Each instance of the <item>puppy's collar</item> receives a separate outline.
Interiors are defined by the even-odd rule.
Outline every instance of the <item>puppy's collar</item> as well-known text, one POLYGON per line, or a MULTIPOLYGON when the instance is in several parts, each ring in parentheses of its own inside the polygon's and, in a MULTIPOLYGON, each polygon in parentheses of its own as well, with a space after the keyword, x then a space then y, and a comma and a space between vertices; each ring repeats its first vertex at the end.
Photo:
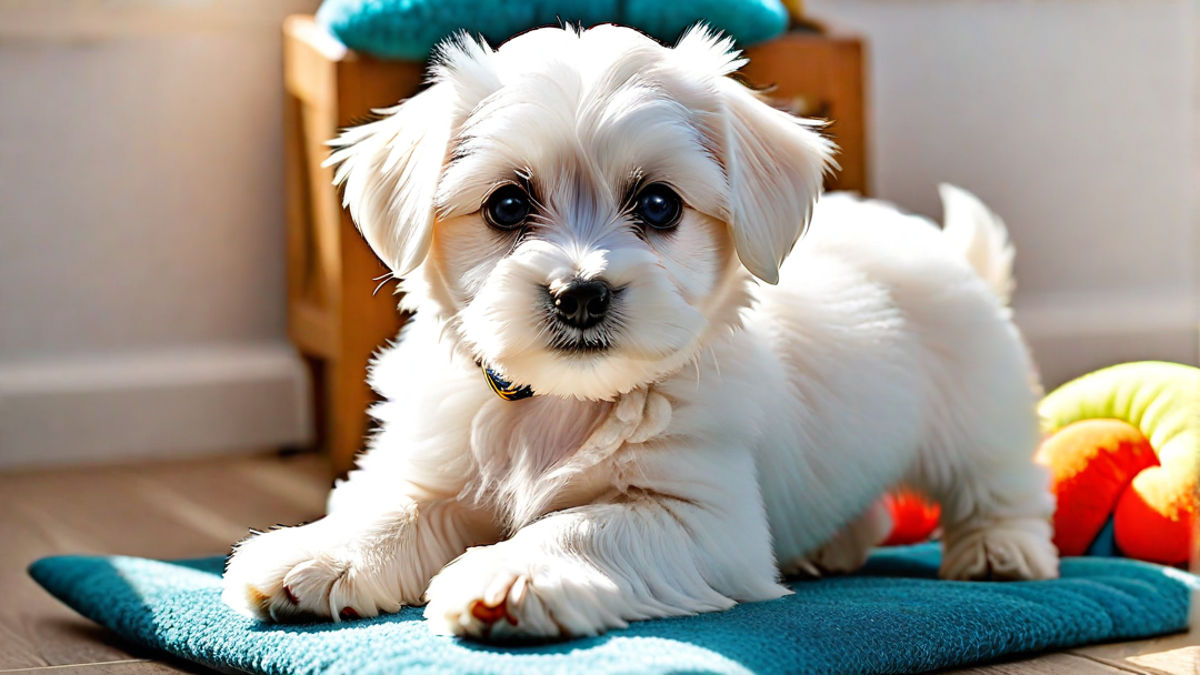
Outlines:
POLYGON ((495 371, 481 363, 480 366, 484 373, 488 383, 493 392, 506 401, 515 401, 531 397, 535 394, 530 386, 517 386, 499 376, 495 371))

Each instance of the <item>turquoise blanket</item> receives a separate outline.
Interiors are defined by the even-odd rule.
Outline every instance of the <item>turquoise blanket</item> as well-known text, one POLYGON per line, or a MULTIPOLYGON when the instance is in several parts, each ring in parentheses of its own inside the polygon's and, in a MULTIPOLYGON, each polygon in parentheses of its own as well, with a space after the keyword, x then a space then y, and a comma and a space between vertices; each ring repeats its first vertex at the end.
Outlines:
POLYGON ((1013 654, 1106 641, 1139 638, 1186 629, 1190 590, 1197 580, 1186 573, 1129 560, 1085 558, 1063 560, 1061 580, 1023 583, 947 582, 935 580, 939 551, 930 545, 878 551, 862 573, 850 577, 793 583, 795 594, 778 600, 738 606, 729 611, 692 617, 640 622, 602 637, 541 646, 497 647, 430 635, 417 607, 373 620, 298 626, 262 625, 230 612, 219 600, 223 557, 171 563, 136 558, 62 556, 37 561, 30 574, 57 598, 130 641, 222 670, 269 674, 332 673, 359 674, 392 673, 902 673, 961 665, 1013 654))

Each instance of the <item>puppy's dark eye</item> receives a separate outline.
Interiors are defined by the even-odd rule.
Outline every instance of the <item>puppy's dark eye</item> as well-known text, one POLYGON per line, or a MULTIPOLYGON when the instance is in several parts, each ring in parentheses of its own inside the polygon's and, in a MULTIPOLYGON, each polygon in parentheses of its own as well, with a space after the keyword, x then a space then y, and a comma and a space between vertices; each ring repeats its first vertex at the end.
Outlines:
POLYGON ((506 184, 493 191, 486 200, 483 208, 485 219, 491 227, 499 230, 508 231, 517 229, 521 227, 532 210, 531 200, 525 190, 514 184, 506 184))
POLYGON ((666 185, 661 183, 653 183, 643 188, 636 197, 634 208, 635 215, 644 223, 651 228, 661 231, 671 230, 677 226, 683 211, 682 200, 676 192, 666 185))

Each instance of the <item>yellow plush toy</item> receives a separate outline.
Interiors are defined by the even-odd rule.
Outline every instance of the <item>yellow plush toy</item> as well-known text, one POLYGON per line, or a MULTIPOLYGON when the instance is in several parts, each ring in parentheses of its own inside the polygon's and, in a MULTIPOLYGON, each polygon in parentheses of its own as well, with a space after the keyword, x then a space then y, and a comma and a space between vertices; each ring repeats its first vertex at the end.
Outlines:
POLYGON ((1084 555, 1111 519, 1116 548, 1125 556, 1170 565, 1180 565, 1188 561, 1195 524, 1200 473, 1200 368, 1163 362, 1141 362, 1109 367, 1065 384, 1045 398, 1038 409, 1050 434, 1039 449, 1038 460, 1051 469, 1058 506, 1055 517, 1056 541, 1062 555, 1084 555))

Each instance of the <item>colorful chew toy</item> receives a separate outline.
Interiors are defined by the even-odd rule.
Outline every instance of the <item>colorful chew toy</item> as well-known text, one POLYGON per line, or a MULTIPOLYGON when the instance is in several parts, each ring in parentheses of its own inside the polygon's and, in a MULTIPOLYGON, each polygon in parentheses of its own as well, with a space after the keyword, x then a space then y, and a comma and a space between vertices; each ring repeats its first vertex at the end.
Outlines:
POLYGON ((940 507, 914 492, 906 490, 900 490, 884 495, 884 505, 892 520, 892 530, 882 545, 887 546, 916 544, 928 540, 939 524, 940 507))
MULTIPOLYGON (((1054 518, 1056 544, 1063 556, 1120 555, 1168 565, 1186 564, 1195 534, 1200 476, 1200 369, 1174 363, 1142 362, 1113 366, 1082 377, 1063 385, 1044 399, 1039 408, 1047 434, 1036 459, 1050 470, 1058 506, 1054 518)), ((912 544, 928 539, 938 525, 939 508, 913 492, 899 491, 885 496, 885 504, 894 526, 884 545, 912 544)))
POLYGON ((1080 555, 1105 548, 1097 541, 1110 521, 1117 551, 1128 557, 1169 565, 1180 565, 1188 562, 1197 511, 1197 486, 1200 481, 1200 368, 1161 362, 1138 362, 1109 367, 1069 382, 1046 397, 1038 408, 1049 434, 1039 450, 1038 461, 1050 469, 1058 505, 1054 520, 1057 545, 1062 555, 1080 555))

